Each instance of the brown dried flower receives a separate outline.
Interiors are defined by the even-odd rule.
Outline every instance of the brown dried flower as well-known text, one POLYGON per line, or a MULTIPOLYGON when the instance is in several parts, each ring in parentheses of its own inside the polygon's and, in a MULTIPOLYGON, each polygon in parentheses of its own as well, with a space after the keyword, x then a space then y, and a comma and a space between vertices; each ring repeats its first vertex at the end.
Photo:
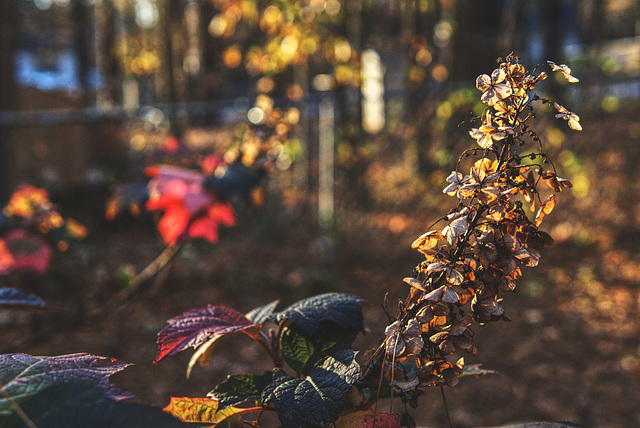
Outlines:
MULTIPOLYGON (((533 102, 541 100, 557 109, 556 117, 567 121, 572 129, 581 130, 578 116, 560 105, 531 93, 547 74, 530 75, 514 56, 509 56, 490 76, 485 74, 477 78, 476 87, 483 92, 481 99, 487 105, 479 128, 473 128, 470 134, 485 151, 469 150, 464 154, 477 156, 466 176, 455 170, 447 177, 447 186, 442 192, 458 198, 458 206, 441 219, 442 229, 429 230, 414 241, 411 246, 425 255, 425 260, 416 267, 414 276, 403 280, 412 287, 408 298, 401 304, 399 317, 386 328, 384 341, 374 354, 380 358, 371 364, 381 368, 401 361, 407 378, 395 379, 394 388, 408 394, 424 387, 456 384, 464 366, 462 358, 453 363, 446 358, 458 351, 477 352, 473 339, 473 325, 510 319, 505 312, 502 294, 515 291, 517 279, 522 275, 521 266, 534 267, 538 265, 543 248, 553 244, 553 237, 539 228, 547 214, 551 214, 556 204, 555 194, 542 199, 538 189, 540 182, 546 183, 555 193, 572 186, 568 180, 559 177, 554 170, 545 170, 523 160, 540 160, 540 164, 548 160, 542 149, 542 141, 527 125, 533 102), (518 147, 532 141, 536 151, 519 154, 518 147), (541 204, 535 215, 536 201, 541 204)), ((553 69, 562 72, 570 82, 573 78, 568 67, 549 62, 553 69)))

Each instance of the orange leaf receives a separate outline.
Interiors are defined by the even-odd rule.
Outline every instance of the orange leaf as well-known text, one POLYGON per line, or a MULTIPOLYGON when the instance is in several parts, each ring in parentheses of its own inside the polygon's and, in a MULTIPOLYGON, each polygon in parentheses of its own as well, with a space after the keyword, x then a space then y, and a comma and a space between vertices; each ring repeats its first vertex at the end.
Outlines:
POLYGON ((217 424, 225 420, 234 416, 263 410, 262 407, 241 408, 233 407, 219 408, 219 402, 213 399, 205 398, 171 397, 170 404, 163 409, 163 410, 184 422, 206 423, 217 424))

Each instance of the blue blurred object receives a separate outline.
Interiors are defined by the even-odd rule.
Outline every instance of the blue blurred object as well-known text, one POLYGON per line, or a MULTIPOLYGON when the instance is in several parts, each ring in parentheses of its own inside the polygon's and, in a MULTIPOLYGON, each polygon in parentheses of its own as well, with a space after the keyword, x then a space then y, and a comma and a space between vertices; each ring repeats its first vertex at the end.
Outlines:
POLYGON ((250 169, 241 165, 230 165, 222 176, 212 176, 206 179, 204 184, 206 188, 209 188, 215 191, 216 195, 220 200, 225 201, 238 194, 244 198, 248 199, 253 188, 257 186, 261 179, 261 175, 250 169))

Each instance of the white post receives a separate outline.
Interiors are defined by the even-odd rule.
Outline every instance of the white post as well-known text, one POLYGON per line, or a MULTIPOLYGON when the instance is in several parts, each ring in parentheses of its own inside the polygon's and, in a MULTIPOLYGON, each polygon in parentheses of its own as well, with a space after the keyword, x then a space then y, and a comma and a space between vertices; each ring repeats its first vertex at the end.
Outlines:
POLYGON ((327 92, 322 95, 319 107, 319 180, 318 203, 318 215, 320 223, 324 227, 328 227, 332 225, 334 218, 334 152, 335 138, 334 134, 335 110, 333 98, 331 92, 327 92))

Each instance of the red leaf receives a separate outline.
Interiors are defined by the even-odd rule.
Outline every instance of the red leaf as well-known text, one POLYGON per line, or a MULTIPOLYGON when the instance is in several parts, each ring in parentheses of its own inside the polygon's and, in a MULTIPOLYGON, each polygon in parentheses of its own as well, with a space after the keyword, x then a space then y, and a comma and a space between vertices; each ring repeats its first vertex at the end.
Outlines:
POLYGON ((191 310, 169 320, 169 325, 158 334, 158 355, 153 363, 157 363, 167 356, 176 354, 190 347, 196 348, 211 338, 222 335, 246 330, 256 325, 249 320, 245 315, 231 308, 220 306, 208 305, 207 307, 191 310))
POLYGON ((188 236, 192 238, 200 237, 205 239, 212 243, 216 243, 218 240, 218 224, 214 222, 208 217, 204 216, 196 219, 192 221, 188 231, 188 236))
POLYGON ((194 219, 189 227, 188 234, 191 238, 201 237, 208 240, 209 242, 214 243, 218 241, 218 227, 221 223, 226 226, 233 226, 235 223, 235 217, 232 209, 230 205, 226 203, 216 203, 209 207, 204 215, 194 219))
POLYGON ((7 247, 5 241, 0 238, 0 274, 8 273, 10 269, 14 263, 14 259, 11 253, 7 247))
POLYGON ((166 211, 158 226, 159 231, 167 244, 173 244, 186 237, 194 238, 201 237, 213 243, 218 241, 218 228, 220 224, 231 226, 235 224, 235 217, 232 209, 229 204, 217 202, 213 195, 207 192, 203 187, 204 175, 193 171, 174 167, 156 166, 146 170, 148 174, 154 177, 149 184, 149 190, 152 196, 147 202, 146 206, 149 211, 160 210, 166 211))
POLYGON ((18 228, 7 233, 4 238, 7 247, 13 257, 13 263, 10 267, 10 271, 20 271, 31 270, 41 275, 45 274, 48 269, 52 251, 44 240, 38 237, 30 234, 18 228))
POLYGON ((169 245, 174 244, 184 233, 188 226, 191 219, 191 214, 184 204, 181 199, 173 196, 166 196, 152 199, 147 201, 146 208, 151 211, 156 210, 164 210, 165 212, 158 225, 158 229, 164 240, 169 245))
POLYGON ((164 150, 169 153, 173 153, 177 152, 180 147, 180 143, 178 139, 174 136, 170 136, 165 139, 165 140, 162 146, 163 150, 164 150))

